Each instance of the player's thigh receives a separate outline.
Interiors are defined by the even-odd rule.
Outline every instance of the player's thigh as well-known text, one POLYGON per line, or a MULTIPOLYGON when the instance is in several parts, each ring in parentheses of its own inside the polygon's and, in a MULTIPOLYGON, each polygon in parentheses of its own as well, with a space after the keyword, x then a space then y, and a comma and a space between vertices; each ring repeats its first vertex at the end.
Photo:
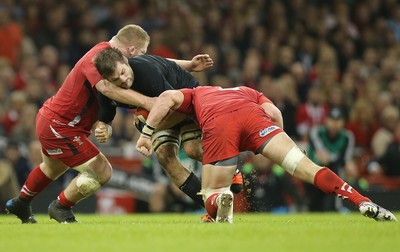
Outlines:
POLYGON ((281 164, 287 154, 292 148, 296 146, 296 145, 293 140, 290 139, 285 132, 281 132, 276 135, 270 139, 268 141, 264 147, 261 152, 262 155, 270 159, 274 162, 278 164, 281 164))
POLYGON ((44 174, 49 178, 53 180, 57 179, 60 176, 67 170, 70 168, 60 160, 59 159, 50 157, 46 155, 42 152, 42 158, 43 162, 39 165, 44 174))
POLYGON ((284 132, 281 132, 271 138, 265 146, 262 151, 262 155, 270 159, 274 162, 280 165, 287 171, 291 174, 300 179, 307 182, 312 183, 316 173, 321 167, 312 162, 297 146, 293 140, 284 132))
POLYGON ((202 143, 201 139, 193 139, 195 140, 185 141, 187 142, 182 142, 183 148, 184 151, 189 158, 196 160, 201 162, 203 154, 202 143))
POLYGON ((187 156, 193 159, 198 161, 202 161, 202 153, 203 155, 201 136, 202 138, 202 132, 201 130, 193 120, 189 119, 188 119, 177 125, 179 128, 181 139, 181 143, 185 152, 187 156))

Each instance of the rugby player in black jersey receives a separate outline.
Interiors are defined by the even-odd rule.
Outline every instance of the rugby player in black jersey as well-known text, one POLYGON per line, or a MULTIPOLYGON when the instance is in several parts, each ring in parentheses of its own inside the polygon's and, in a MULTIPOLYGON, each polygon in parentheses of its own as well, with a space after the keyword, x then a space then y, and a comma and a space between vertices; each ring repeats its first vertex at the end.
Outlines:
MULTIPOLYGON (((106 49, 98 54, 95 60, 95 64, 99 72, 103 77, 117 86, 125 88, 129 88, 139 93, 148 97, 156 97, 166 90, 185 88, 192 88, 199 85, 198 81, 187 71, 180 67, 174 62, 158 56, 148 55, 142 55, 128 59, 124 58, 118 50, 110 50, 106 49), (128 64, 121 64, 120 60, 128 60, 128 64), (116 68, 119 75, 114 75, 116 68)), ((175 185, 200 205, 205 206, 201 196, 196 194, 201 190, 201 185, 199 179, 190 171, 181 164, 177 156, 181 143, 186 154, 193 159, 201 161, 202 156, 201 141, 201 132, 193 120, 182 114, 177 113, 170 116, 165 125, 163 130, 157 132, 153 138, 153 146, 159 162, 162 166, 175 185)), ((100 142, 106 141, 110 136, 107 131, 116 113, 116 107, 136 108, 142 105, 132 99, 129 104, 116 102, 100 94, 99 101, 100 107, 99 120, 100 122, 96 128, 95 135, 100 142)), ((205 67, 196 66, 201 70, 213 64, 208 55, 204 55, 204 62, 197 63, 205 67)), ((138 116, 136 123, 137 128, 141 131, 145 121, 144 117, 138 116)), ((235 185, 241 187, 241 177, 239 178, 240 183, 235 185)), ((149 99, 147 103, 151 103, 151 108, 153 100, 149 99)))

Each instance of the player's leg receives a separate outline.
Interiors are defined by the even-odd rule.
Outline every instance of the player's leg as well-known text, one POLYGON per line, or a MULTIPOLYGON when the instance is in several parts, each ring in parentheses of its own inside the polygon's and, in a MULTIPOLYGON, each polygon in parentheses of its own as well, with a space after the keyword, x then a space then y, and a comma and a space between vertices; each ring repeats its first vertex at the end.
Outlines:
POLYGON ((208 215, 212 218, 217 222, 224 222, 233 223, 233 195, 230 189, 232 181, 232 177, 237 167, 237 157, 236 157, 215 163, 215 165, 207 164, 203 166, 202 175, 202 188, 201 192, 205 205, 208 215))
MULTIPOLYGON (((181 142, 184 150, 188 157, 201 162, 203 155, 202 142, 201 138, 202 132, 194 122, 190 120, 185 120, 187 121, 182 122, 180 129, 181 138, 181 142)), ((236 169, 235 173, 232 179, 232 183, 230 189, 233 193, 237 194, 240 193, 243 188, 243 178, 242 174, 239 169, 236 169)))
POLYGON ((99 190, 101 186, 108 182, 112 175, 112 168, 106 157, 101 153, 98 154, 84 163, 74 167, 77 170, 81 173, 71 181, 64 191, 59 194, 58 198, 51 203, 49 207, 49 217, 60 223, 71 223, 76 222, 76 220, 71 208, 81 200, 92 195, 99 190))
POLYGON ((368 217, 370 217, 380 221, 397 221, 395 216, 384 208, 380 207, 373 203, 366 197, 362 195, 328 168, 319 166, 312 162, 283 131, 269 140, 262 148, 262 155, 281 165, 287 172, 303 181, 313 184, 325 193, 334 194, 340 198, 348 200, 358 207, 361 213, 368 217))
POLYGON ((21 189, 19 196, 10 200, 6 204, 6 212, 15 214, 23 223, 35 223, 37 222, 32 213, 31 201, 53 181, 63 174, 68 168, 63 162, 57 159, 53 158, 47 156, 42 153, 42 157, 43 161, 40 165, 36 166, 30 173, 21 189))
POLYGON ((168 175, 173 183, 181 190, 201 206, 204 207, 203 199, 197 193, 201 190, 201 186, 200 181, 193 172, 189 170, 181 164, 178 155, 179 150, 180 138, 179 133, 174 130, 168 129, 170 130, 159 131, 154 134, 153 139, 153 148, 157 156, 158 160, 160 164, 168 175))

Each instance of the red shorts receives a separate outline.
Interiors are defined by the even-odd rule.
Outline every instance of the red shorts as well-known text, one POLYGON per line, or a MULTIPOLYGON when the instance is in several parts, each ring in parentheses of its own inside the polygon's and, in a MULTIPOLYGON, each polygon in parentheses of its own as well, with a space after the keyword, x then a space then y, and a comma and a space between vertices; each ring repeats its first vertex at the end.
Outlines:
POLYGON ((284 131, 274 124, 261 107, 252 107, 250 108, 244 108, 227 113, 213 118, 207 121, 202 129, 203 133, 203 164, 207 164, 227 159, 236 156, 243 151, 251 151, 256 153, 263 144, 277 134, 284 131))
POLYGON ((99 154, 99 150, 87 137, 91 134, 88 131, 78 127, 71 127, 61 123, 56 120, 51 120, 43 117, 39 111, 36 120, 36 133, 42 146, 42 152, 47 156, 61 160, 63 163, 72 168, 82 164, 99 154))

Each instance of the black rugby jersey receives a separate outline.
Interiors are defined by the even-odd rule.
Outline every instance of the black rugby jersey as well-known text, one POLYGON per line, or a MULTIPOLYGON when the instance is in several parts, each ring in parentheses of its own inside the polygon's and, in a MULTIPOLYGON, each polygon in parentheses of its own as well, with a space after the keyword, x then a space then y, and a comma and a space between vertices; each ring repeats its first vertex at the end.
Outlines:
MULTIPOLYGON (((132 89, 144 95, 151 97, 157 97, 163 92, 167 90, 186 88, 192 88, 199 85, 198 81, 187 71, 174 62, 158 56, 144 54, 146 55, 137 56, 129 59, 129 64, 133 70, 134 76, 134 80, 131 89, 132 89)), ((114 101, 103 95, 99 91, 99 121, 109 123, 114 119, 116 112, 116 107, 136 108, 136 106, 121 103, 114 101)))

